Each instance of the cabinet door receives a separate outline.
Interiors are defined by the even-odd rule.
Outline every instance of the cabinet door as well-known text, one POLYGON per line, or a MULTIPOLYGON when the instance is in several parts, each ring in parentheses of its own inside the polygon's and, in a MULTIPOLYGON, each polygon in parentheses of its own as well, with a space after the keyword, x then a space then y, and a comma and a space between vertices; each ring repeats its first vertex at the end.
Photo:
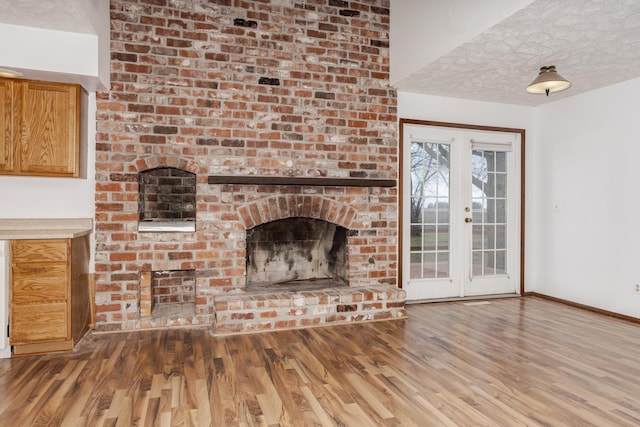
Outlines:
POLYGON ((12 276, 12 304, 18 304, 48 302, 59 301, 66 301, 68 298, 68 292, 69 272, 66 263, 44 263, 40 264, 20 264, 13 267, 11 272, 12 276))
POLYGON ((67 262, 70 254, 70 243, 68 239, 39 239, 37 240, 15 240, 11 241, 11 262, 14 264, 34 263, 55 262, 67 262))
POLYGON ((67 303, 63 302, 55 302, 57 303, 37 304, 28 304, 12 306, 11 315, 10 341, 12 345, 19 344, 25 344, 42 341, 48 341, 65 340, 69 339, 70 329, 67 314, 67 303))
POLYGON ((78 86, 52 83, 27 81, 22 83, 22 109, 21 113, 22 119, 19 141, 19 149, 20 173, 31 175, 67 176, 79 176, 79 117, 80 95, 78 86))
POLYGON ((11 96, 12 83, 5 80, 0 80, 0 172, 9 172, 13 170, 13 142, 12 121, 11 96))

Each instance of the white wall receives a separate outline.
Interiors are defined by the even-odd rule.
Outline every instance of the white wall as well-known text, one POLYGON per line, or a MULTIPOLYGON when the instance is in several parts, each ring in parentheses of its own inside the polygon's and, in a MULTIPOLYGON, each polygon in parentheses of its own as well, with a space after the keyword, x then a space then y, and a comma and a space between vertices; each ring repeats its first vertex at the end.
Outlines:
POLYGON ((398 94, 398 117, 405 118, 483 125, 522 128, 526 129, 525 222, 525 289, 622 314, 640 318, 640 294, 634 294, 634 285, 640 282, 640 127, 638 116, 640 109, 640 78, 627 82, 549 103, 539 107, 525 107, 403 93, 398 94))
MULTIPOLYGON (((87 90, 93 92, 109 88, 110 56, 109 48, 110 40, 109 1, 103 0, 83 1, 84 18, 88 20, 95 32, 86 33, 56 30, 4 23, 0 22, 0 67, 7 68, 23 73, 23 78, 39 80, 81 84, 87 90)), ((60 7, 66 7, 63 1, 60 7)))
POLYGON ((403 92, 398 92, 398 117, 403 118, 447 122, 466 124, 527 129, 527 132, 532 124, 533 107, 501 104, 425 95, 403 92))
POLYGON ((640 111, 640 78, 561 100, 539 107, 535 111, 535 135, 529 146, 528 168, 532 171, 530 181, 527 214, 529 287, 538 292, 634 317, 640 317, 640 294, 634 294, 634 285, 640 282, 640 130, 638 115, 640 111))

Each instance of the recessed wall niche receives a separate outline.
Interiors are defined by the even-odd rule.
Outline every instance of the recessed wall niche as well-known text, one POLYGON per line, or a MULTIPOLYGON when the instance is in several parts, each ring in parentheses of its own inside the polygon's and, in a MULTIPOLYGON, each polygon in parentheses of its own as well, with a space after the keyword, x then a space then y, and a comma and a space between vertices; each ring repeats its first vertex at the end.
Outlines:
POLYGON ((196 205, 196 174, 173 167, 160 167, 140 172, 138 176, 139 190, 139 217, 138 230, 142 232, 173 232, 177 231, 190 232, 195 231, 196 205))
POLYGON ((195 270, 191 269, 189 270, 172 270, 150 271, 141 272, 139 290, 140 312, 141 317, 171 318, 173 316, 181 317, 194 315, 195 307, 195 285, 196 277, 195 270))

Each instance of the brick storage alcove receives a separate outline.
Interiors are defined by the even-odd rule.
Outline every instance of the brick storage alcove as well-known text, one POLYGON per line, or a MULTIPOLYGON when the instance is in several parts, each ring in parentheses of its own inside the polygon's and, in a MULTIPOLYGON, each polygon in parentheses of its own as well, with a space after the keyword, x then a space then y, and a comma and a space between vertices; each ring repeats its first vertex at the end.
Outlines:
POLYGON ((173 270, 171 271, 145 271, 140 273, 139 294, 140 317, 145 326, 150 327, 182 326, 192 324, 195 311, 195 270, 173 270))
MULTIPOLYGON (((348 280, 352 301, 360 299, 355 290, 384 289, 381 294, 363 294, 362 299, 383 299, 397 291, 397 251, 398 197, 395 185, 351 185, 354 180, 396 182, 398 171, 396 94, 389 84, 389 0, 344 1, 340 0, 205 2, 197 0, 111 0, 111 88, 97 94, 96 179, 96 328, 101 331, 165 326, 174 324, 211 325, 216 321, 216 308, 225 298, 248 297, 246 290, 246 230, 267 220, 297 216, 319 217, 348 229, 348 280), (160 167, 175 168, 195 174, 195 229, 139 232, 139 172, 160 167), (141 317, 140 277, 144 272, 191 270, 195 272, 194 315, 169 322, 141 317), (210 180, 218 175, 254 179, 240 183, 210 180), (332 183, 317 186, 316 179, 334 179, 332 183)), ((366 308, 345 302, 330 309, 343 314, 366 308)))
POLYGON ((170 167, 159 167, 140 172, 138 181, 139 231, 195 231, 195 216, 196 180, 195 174, 181 169, 170 167))

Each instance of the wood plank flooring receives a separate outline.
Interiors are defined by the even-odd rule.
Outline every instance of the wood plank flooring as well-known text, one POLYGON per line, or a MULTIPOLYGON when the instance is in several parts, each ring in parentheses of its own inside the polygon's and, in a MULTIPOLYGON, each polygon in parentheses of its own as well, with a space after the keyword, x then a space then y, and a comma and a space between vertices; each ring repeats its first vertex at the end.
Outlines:
POLYGON ((75 353, 26 357, 0 360, 0 426, 410 426, 640 426, 640 326, 535 297, 490 300, 488 304, 439 303, 408 306, 409 319, 218 338, 201 329, 180 329, 91 335, 84 339, 75 353))

